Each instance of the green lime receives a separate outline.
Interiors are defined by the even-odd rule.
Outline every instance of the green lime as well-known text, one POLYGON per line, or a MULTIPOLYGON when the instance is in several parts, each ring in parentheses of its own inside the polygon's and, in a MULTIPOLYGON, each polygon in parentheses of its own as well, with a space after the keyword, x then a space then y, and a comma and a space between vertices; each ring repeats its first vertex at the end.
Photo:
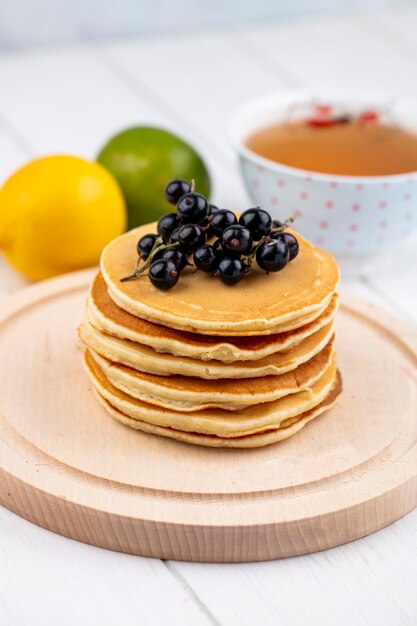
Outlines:
POLYGON ((190 180, 195 179, 195 190, 207 197, 210 191, 210 177, 204 162, 195 149, 178 137, 167 131, 156 127, 139 126, 127 129, 112 137, 102 149, 97 158, 98 162, 110 171, 119 183, 125 198, 128 212, 128 229, 132 228, 158 219, 163 214, 173 210, 172 206, 167 203, 164 193, 165 186, 174 178, 190 180))

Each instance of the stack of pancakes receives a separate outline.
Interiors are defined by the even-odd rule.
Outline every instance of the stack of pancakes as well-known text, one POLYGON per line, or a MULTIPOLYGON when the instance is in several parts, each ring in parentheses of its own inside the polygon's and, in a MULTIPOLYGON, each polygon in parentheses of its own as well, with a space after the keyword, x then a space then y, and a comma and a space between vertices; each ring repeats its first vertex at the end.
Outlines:
POLYGON ((217 277, 186 269, 177 285, 169 291, 159 291, 143 276, 133 281, 121 283, 120 278, 130 273, 136 265, 136 242, 146 232, 155 232, 155 225, 147 225, 116 238, 103 252, 100 272, 94 279, 88 298, 86 320, 78 331, 85 346, 84 362, 99 401, 113 417, 127 425, 139 430, 195 444, 219 447, 256 447, 279 441, 290 436, 334 404, 341 390, 341 379, 336 367, 334 344, 334 322, 337 306, 338 266, 331 255, 314 247, 298 235, 300 250, 298 257, 279 273, 267 274, 259 270, 253 271, 235 286, 224 285, 217 277))

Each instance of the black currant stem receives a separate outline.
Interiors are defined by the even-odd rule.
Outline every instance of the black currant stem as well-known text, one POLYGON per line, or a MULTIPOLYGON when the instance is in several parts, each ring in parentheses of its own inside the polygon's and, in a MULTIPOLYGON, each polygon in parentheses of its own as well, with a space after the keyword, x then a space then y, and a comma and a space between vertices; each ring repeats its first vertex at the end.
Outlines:
POLYGON ((253 248, 250 253, 243 258, 243 262, 245 269, 245 274, 249 273, 252 267, 252 263, 256 254, 257 251, 261 245, 265 242, 267 238, 265 237, 264 237, 258 241, 253 248))
POLYGON ((150 266, 152 258, 161 245, 162 243, 162 238, 157 238, 151 250, 145 265, 140 268, 139 265, 143 257, 139 257, 135 271, 131 274, 121 279, 120 278, 120 282, 126 282, 134 279, 140 276, 150 266))
POLYGON ((251 271, 252 267, 253 257, 251 256, 249 257, 245 257, 243 260, 244 270, 245 274, 247 274, 251 271))
POLYGON ((140 276, 144 275, 143 272, 150 266, 146 266, 146 265, 142 267, 141 270, 135 272, 120 279, 120 282, 127 282, 131 280, 133 280, 140 277, 140 276))
POLYGON ((193 178, 191 181, 191 193, 194 193, 195 191, 195 181, 193 178))
POLYGON ((134 270, 133 274, 129 274, 128 276, 123 276, 120 280, 121 283, 127 283, 128 280, 133 280, 136 278, 140 278, 140 276, 142 276, 144 271, 150 266, 150 263, 145 263, 145 265, 138 270, 134 270))
POLYGON ((295 215, 288 218, 284 221, 283 226, 284 228, 289 226, 297 219, 297 215, 295 215))
POLYGON ((256 243, 255 246, 251 252, 250 257, 253 259, 256 254, 257 251, 260 247, 266 240, 268 238, 264 237, 256 243))
MULTIPOLYGON (((248 273, 251 269, 252 263, 254 259, 259 248, 267 241, 271 240, 270 235, 262 237, 254 246, 249 254, 245 256, 243 261, 245 268, 245 273, 248 273)), ((278 232, 282 232, 286 228, 295 221, 296 217, 289 217, 283 222, 281 226, 275 229, 271 230, 271 234, 278 232)))
POLYGON ((171 244, 163 244, 160 238, 156 240, 156 241, 145 263, 141 268, 137 268, 133 273, 124 277, 120 279, 120 282, 126 282, 140 277, 150 267, 152 263, 156 253, 163 251, 169 248, 176 247, 179 245, 178 242, 171 244))
POLYGON ((287 228, 289 226, 297 219, 296 216, 295 216, 287 218, 284 222, 283 222, 281 226, 271 230, 271 234, 284 231, 286 227, 287 228))

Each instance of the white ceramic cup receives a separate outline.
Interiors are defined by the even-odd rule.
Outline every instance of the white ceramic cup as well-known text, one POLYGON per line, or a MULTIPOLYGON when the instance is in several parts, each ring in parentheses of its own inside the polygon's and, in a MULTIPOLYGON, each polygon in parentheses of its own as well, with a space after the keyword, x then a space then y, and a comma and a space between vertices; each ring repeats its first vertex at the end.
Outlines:
POLYGON ((351 95, 321 94, 317 96, 310 92, 289 92, 275 96, 256 100, 246 105, 235 114, 230 129, 232 141, 239 158, 242 176, 253 204, 266 209, 276 218, 282 220, 294 214, 297 218, 294 227, 315 244, 331 251, 340 259, 365 259, 399 242, 417 227, 417 172, 385 176, 347 176, 318 173, 284 165, 262 157, 247 148, 245 142, 252 133, 274 123, 294 118, 302 111, 304 115, 319 104, 330 104, 335 111, 354 114, 370 109, 382 110, 390 121, 417 132, 417 103, 394 97, 378 95, 351 95))

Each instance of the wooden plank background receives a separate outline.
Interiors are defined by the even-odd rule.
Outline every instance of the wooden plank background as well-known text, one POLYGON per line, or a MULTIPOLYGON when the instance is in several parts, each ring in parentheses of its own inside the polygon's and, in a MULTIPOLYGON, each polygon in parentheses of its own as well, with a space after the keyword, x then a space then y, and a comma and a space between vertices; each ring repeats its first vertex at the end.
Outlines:
MULTIPOLYGON (((417 97, 417 9, 351 13, 269 24, 262 27, 183 33, 179 36, 31 50, 0 53, 0 180, 32 157, 60 151, 93 158, 107 137, 122 128, 139 122, 167 126, 195 144, 209 164, 214 180, 214 201, 236 208, 247 203, 227 134, 228 121, 236 107, 252 97, 303 86, 392 91, 417 97)), ((279 562, 231 565, 213 565, 166 562, 111 553, 67 540, 32 525, 0 508, 0 624, 20 625, 95 626, 169 623, 198 626, 203 624, 313 626, 342 625, 414 626, 417 622, 417 511, 375 535, 327 552, 279 562)), ((379 275, 369 275, 365 269, 359 279, 344 282, 344 288, 417 322, 417 237, 413 237, 396 251, 389 267, 379 275)), ((21 288, 27 282, 0 261, 0 296, 21 288)))

